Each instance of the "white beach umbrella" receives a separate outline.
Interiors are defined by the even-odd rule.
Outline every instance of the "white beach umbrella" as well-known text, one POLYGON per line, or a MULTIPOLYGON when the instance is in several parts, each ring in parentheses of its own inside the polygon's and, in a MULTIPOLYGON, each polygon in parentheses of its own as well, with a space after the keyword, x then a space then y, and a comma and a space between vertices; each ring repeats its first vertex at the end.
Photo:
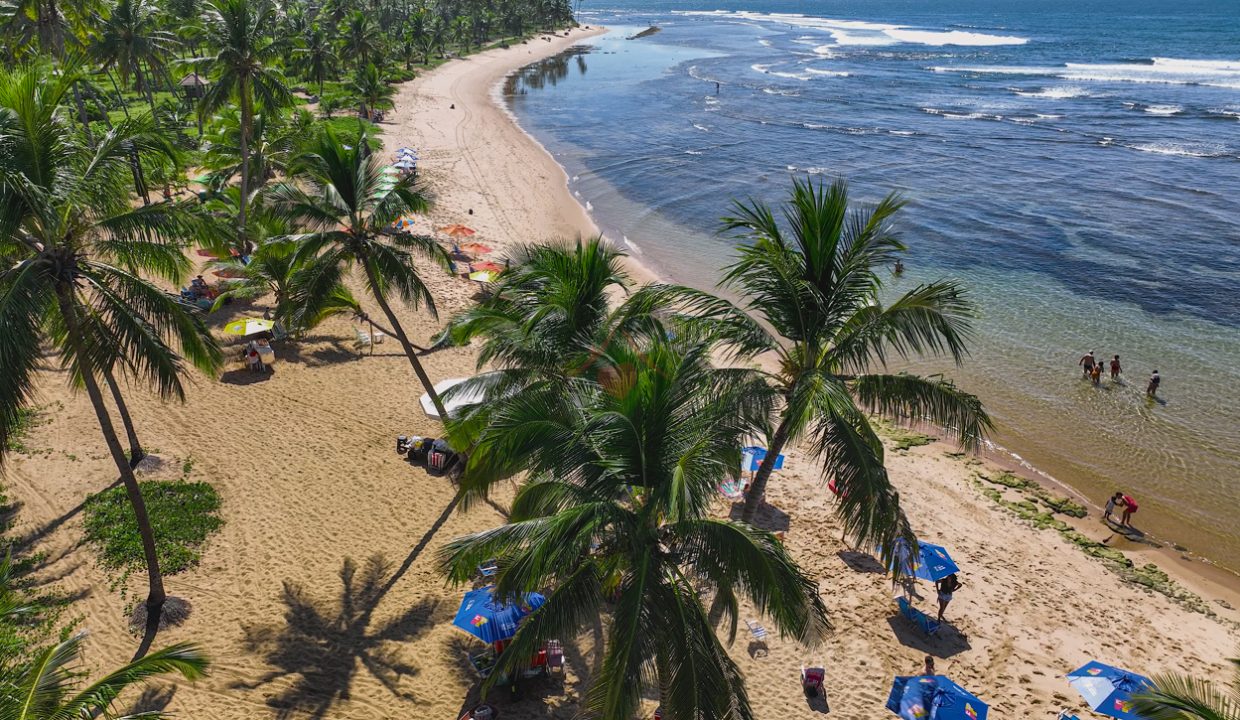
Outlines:
MULTIPOLYGON (((434 385, 435 393, 440 395, 446 410, 451 417, 455 410, 463 406, 479 403, 484 399, 481 392, 456 393, 450 400, 442 398, 443 393, 449 389, 466 381, 466 378, 449 378, 434 385)), ((420 399, 421 406, 426 414, 433 419, 442 419, 432 401, 429 394, 423 394, 420 399)))

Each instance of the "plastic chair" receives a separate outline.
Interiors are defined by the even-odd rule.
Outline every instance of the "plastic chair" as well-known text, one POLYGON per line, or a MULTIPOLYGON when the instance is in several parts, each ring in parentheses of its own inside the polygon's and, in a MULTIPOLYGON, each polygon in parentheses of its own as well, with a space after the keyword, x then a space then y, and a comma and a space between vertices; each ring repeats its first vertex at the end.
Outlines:
POLYGON ((901 614, 922 630, 926 635, 931 636, 935 635, 938 631, 940 627, 938 622, 932 619, 924 612, 912 607, 911 603, 904 597, 897 598, 897 604, 901 614))
POLYGON ((560 641, 556 640, 547 640, 546 645, 547 668, 548 674, 557 672, 562 674, 564 671, 564 652, 560 641))
POLYGON ((825 668, 821 667, 809 667, 801 666, 801 679, 804 693, 808 697, 820 696, 825 694, 825 668))

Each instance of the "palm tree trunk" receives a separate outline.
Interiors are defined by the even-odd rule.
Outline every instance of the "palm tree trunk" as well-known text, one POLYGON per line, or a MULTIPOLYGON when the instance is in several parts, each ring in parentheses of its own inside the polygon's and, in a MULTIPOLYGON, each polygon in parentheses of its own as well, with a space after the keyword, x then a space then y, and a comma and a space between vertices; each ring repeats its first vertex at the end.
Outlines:
POLYGON ((751 523, 763 501, 765 490, 772 472, 776 459, 786 443, 789 432, 789 418, 784 417, 771 438, 764 458, 750 485, 746 498, 741 520, 747 523, 751 523))
MULTIPOLYGON (((159 566, 153 530, 135 474, 128 461, 106 408, 100 388, 90 368, 83 366, 81 374, 86 391, 95 412, 101 431, 125 488, 136 518, 147 568, 149 589, 146 604, 149 617, 157 617, 166 599, 166 595, 159 566)), ((68 341, 74 348, 76 357, 81 358, 86 354, 80 346, 79 326, 71 290, 65 286, 57 289, 59 307, 67 331, 68 341)))
POLYGON ((248 80, 242 79, 239 85, 241 119, 240 136, 241 170, 237 239, 241 242, 243 254, 249 254, 251 250, 246 236, 250 162, 249 151, 249 134, 253 119, 253 110, 250 96, 248 80))
POLYGON ((390 323, 392 327, 392 333, 400 342, 409 361, 415 373, 424 387, 441 419, 446 420, 448 416, 445 408, 429 377, 422 366, 416 355, 413 347, 394 313, 384 297, 377 289, 381 286, 375 273, 363 257, 361 264, 367 275, 370 287, 376 289, 372 294, 390 323))
POLYGON ((106 369, 101 373, 110 391, 114 403, 126 434, 129 445, 129 465, 135 469, 145 455, 130 414, 111 369, 106 369))
POLYGON ((76 82, 73 87, 74 100, 80 121, 83 127, 85 137, 88 143, 93 146, 94 142, 87 115, 84 102, 81 95, 80 88, 76 82))

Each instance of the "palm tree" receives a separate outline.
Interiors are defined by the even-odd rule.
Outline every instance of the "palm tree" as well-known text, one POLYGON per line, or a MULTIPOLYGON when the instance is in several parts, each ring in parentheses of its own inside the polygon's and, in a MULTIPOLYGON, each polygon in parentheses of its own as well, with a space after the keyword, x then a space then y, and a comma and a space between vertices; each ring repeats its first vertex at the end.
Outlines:
POLYGON ((305 229, 303 234, 292 236, 300 244, 297 252, 300 259, 318 258, 316 276, 301 286, 302 293, 295 302, 307 297, 325 297, 353 265, 361 268, 369 291, 387 319, 413 369, 442 417, 448 416, 409 339, 387 300, 392 292, 415 308, 423 306, 436 318, 435 302, 416 265, 420 255, 446 271, 449 264, 447 253, 431 238, 392 230, 391 225, 403 215, 425 209, 427 204, 409 176, 392 182, 385 180, 381 164, 371 153, 367 133, 361 128, 358 139, 345 144, 329 126, 294 167, 297 183, 285 183, 270 189, 268 196, 274 210, 305 229))
POLYGON ((168 202, 133 208, 124 182, 130 147, 152 152, 173 152, 147 123, 125 120, 91 145, 81 144, 57 111, 76 79, 73 67, 63 66, 56 74, 35 66, 0 72, 0 173, 7 179, 0 191, 0 247, 19 259, 0 274, 0 437, 2 448, 15 418, 32 394, 35 373, 45 342, 57 350, 74 383, 86 390, 104 438, 134 510, 148 569, 149 595, 140 610, 155 623, 166 600, 151 523, 135 476, 110 419, 98 379, 117 368, 155 388, 162 397, 183 399, 186 361, 207 372, 215 372, 221 361, 220 351, 203 323, 186 307, 144 277, 155 276, 180 281, 188 264, 177 237, 190 234, 197 228, 189 211, 168 202))
POLYGON ((130 77, 134 78, 134 88, 145 95, 154 114, 155 110, 152 88, 154 81, 144 70, 144 66, 150 74, 166 74, 164 59, 177 45, 175 34, 158 28, 158 10, 151 0, 118 0, 106 18, 96 16, 98 37, 90 50, 105 72, 116 68, 124 85, 129 85, 130 77))
POLYGON ((601 669, 585 698, 586 711, 606 720, 635 718, 643 695, 656 690, 666 718, 753 718, 743 678, 719 640, 703 604, 708 592, 722 598, 734 640, 740 597, 771 619, 780 632, 808 645, 818 644, 829 625, 815 582, 803 574, 772 533, 708 515, 719 484, 740 466, 740 439, 766 421, 771 395, 760 372, 712 367, 710 343, 649 335, 599 348, 595 376, 537 383, 523 389, 483 431, 476 446, 488 457, 515 456, 531 475, 513 501, 509 524, 450 541, 440 556, 451 582, 466 583, 481 562, 497 558, 496 595, 504 597, 551 588, 544 605, 524 621, 484 688, 502 673, 516 672, 547 639, 575 637, 608 609, 610 614, 601 669))
POLYGON ((237 230, 242 246, 249 246, 245 235, 247 207, 250 200, 250 147, 257 108, 268 114, 291 103, 291 95, 274 64, 279 58, 280 44, 268 36, 268 31, 274 20, 272 4, 250 2, 246 0, 212 0, 204 17, 209 44, 217 53, 210 61, 210 70, 215 78, 199 106, 199 112, 204 116, 214 112, 233 100, 237 102, 240 115, 239 147, 241 162, 240 185, 241 191, 237 230))
POLYGON ((372 18, 361 10, 356 10, 349 15, 343 33, 343 45, 346 55, 354 59, 357 68, 364 68, 380 52, 382 41, 382 34, 372 18))
POLYGON ((360 68, 353 81, 351 89, 361 104, 360 110, 363 117, 369 120, 374 118, 374 111, 386 109, 392 107, 391 97, 395 94, 395 90, 385 81, 378 68, 372 63, 360 68))
POLYGON ((667 291, 707 315, 727 317, 720 327, 748 350, 771 353, 777 367, 769 376, 782 401, 774 431, 767 438, 768 452, 750 486, 742 519, 752 521, 762 501, 775 459, 787 444, 809 437, 809 451, 836 480, 844 530, 862 545, 892 547, 894 536, 913 537, 885 469, 883 447, 865 411, 896 419, 928 420, 940 424, 966 447, 974 447, 991 424, 979 400, 943 378, 872 372, 875 365, 883 367, 891 354, 903 359, 920 354, 948 354, 958 363, 965 355, 973 308, 963 288, 953 282, 935 282, 919 286, 883 305, 879 270, 905 249, 889 225, 902 203, 891 195, 869 210, 849 210, 847 185, 842 180, 828 185, 796 180, 781 223, 773 210, 762 202, 734 203, 735 216, 724 219, 725 229, 740 231, 750 244, 739 249, 739 259, 726 270, 721 286, 741 296, 743 308, 765 322, 760 324, 712 295, 683 289, 667 291))
MULTIPOLYGON (((208 666, 205 656, 191 643, 179 643, 147 655, 111 672, 85 687, 79 687, 83 674, 72 666, 80 659, 84 634, 79 634, 39 653, 27 663, 7 663, 0 667, 0 716, 14 720, 51 720, 65 718, 86 718, 104 715, 110 717, 114 701, 126 690, 157 676, 178 673, 186 679, 193 680, 203 676, 208 666)), ((141 718, 156 720, 167 715, 158 713, 142 713, 141 718)))
MULTIPOLYGON (((284 113, 278 111, 264 113, 254 116, 248 147, 249 153, 249 175, 247 184, 252 196, 279 173, 286 174, 293 160, 305 145, 318 131, 317 122, 310 111, 300 108, 284 113)), ((203 165, 210 171, 207 184, 212 190, 219 192, 241 174, 243 158, 241 152, 242 123, 239 108, 227 107, 217 115, 205 136, 207 143, 202 159, 203 165)), ((246 235, 250 242, 257 242, 257 238, 246 235)), ((251 212, 252 203, 247 206, 247 214, 251 212)))
POLYGON ((308 80, 317 83, 321 99, 325 81, 331 77, 338 62, 338 58, 326 36, 317 23, 304 35, 302 46, 294 50, 298 71, 308 80))
POLYGON ((300 333, 311 329, 330 316, 341 314, 359 314, 362 310, 347 287, 341 284, 331 287, 320 297, 297 292, 306 279, 314 277, 317 271, 312 265, 319 260, 313 258, 306 260, 297 256, 297 243, 288 239, 274 239, 278 233, 286 233, 288 228, 274 218, 267 222, 280 228, 270 234, 273 239, 259 242, 248 264, 236 258, 212 261, 209 266, 224 271, 226 278, 220 281, 221 291, 212 310, 233 299, 253 300, 271 294, 274 298, 273 318, 294 333, 300 333), (292 300, 296 294, 298 302, 292 300))
POLYGON ((1240 720, 1240 658, 1229 660, 1235 674, 1229 686, 1221 687, 1211 681, 1178 674, 1165 674, 1153 677, 1154 689, 1135 697, 1132 714, 1150 720, 1240 720))

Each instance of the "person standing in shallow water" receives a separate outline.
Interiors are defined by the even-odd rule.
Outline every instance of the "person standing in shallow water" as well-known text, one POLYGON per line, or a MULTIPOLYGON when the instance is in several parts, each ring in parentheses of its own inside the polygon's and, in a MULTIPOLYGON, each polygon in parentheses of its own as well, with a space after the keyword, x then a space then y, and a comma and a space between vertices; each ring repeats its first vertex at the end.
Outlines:
POLYGON ((1101 380, 1103 367, 1101 363, 1096 363, 1090 371, 1090 376, 1093 386, 1099 386, 1101 380))
POLYGON ((1147 387, 1147 397, 1155 399, 1161 380, 1158 370, 1154 369, 1151 375, 1147 387))
POLYGON ((1091 350, 1079 359, 1078 364, 1083 370, 1083 377, 1089 377, 1096 363, 1094 351, 1091 350))
POLYGON ((1110 377, 1113 382, 1118 382, 1121 371, 1120 356, 1115 354, 1110 362, 1110 377))

